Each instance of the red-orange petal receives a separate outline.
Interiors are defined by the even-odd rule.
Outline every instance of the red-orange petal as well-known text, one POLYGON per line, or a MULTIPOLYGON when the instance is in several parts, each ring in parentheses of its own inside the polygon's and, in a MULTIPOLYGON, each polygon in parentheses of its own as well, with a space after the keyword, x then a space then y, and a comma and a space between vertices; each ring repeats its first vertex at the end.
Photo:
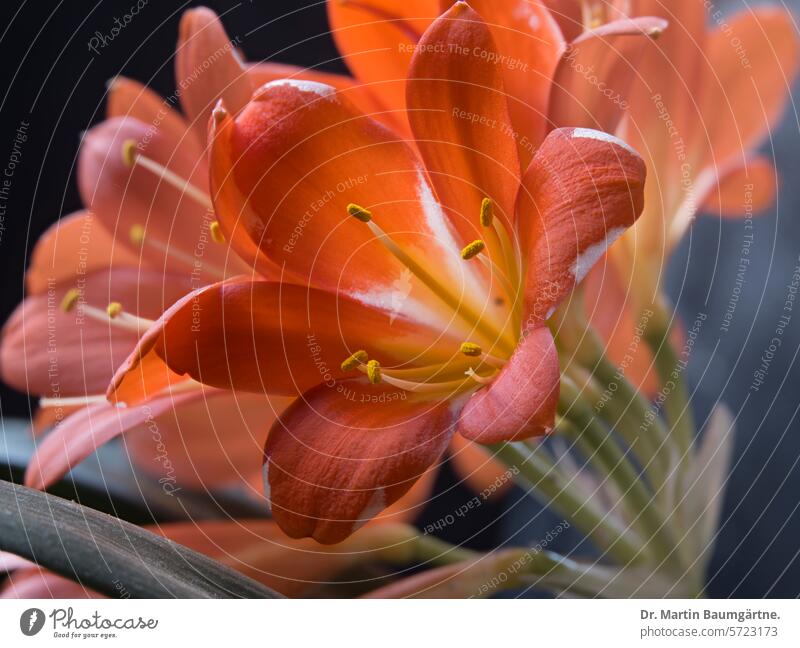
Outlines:
POLYGON ((644 164, 638 154, 621 140, 600 131, 580 129, 558 129, 550 133, 540 148, 525 175, 517 207, 521 240, 528 253, 528 270, 526 286, 526 305, 529 325, 534 325, 549 318, 557 304, 579 283, 611 244, 637 219, 643 209, 643 192, 646 172, 644 164))
POLYGON ((738 155, 727 168, 723 170, 716 186, 710 190, 701 207, 702 211, 720 215, 725 218, 735 218, 762 213, 774 203, 778 187, 778 173, 771 160, 762 156, 748 160, 743 164, 739 163, 738 155))
POLYGON ((291 538, 311 537, 324 544, 340 542, 404 494, 439 458, 447 446, 453 431, 455 413, 451 403, 425 400, 384 385, 373 385, 355 380, 342 382, 335 386, 321 385, 303 395, 275 424, 269 434, 265 450, 265 485, 268 489, 274 519, 291 538))
MULTIPOLYGON (((553 76, 566 44, 553 14, 541 3, 522 0, 473 0, 468 4, 488 23, 501 56, 491 61, 503 74, 505 88, 509 96, 509 112, 518 143, 522 168, 526 168, 535 150, 545 136, 548 126, 548 107, 553 76)), ((481 50, 473 50, 470 64, 489 54, 481 50)))
POLYGON ((125 408, 104 404, 88 407, 65 419, 39 444, 26 472, 25 484, 33 488, 46 488, 110 440, 124 434, 127 449, 138 468, 158 480, 170 479, 170 487, 176 490, 185 488, 204 489, 249 483, 255 474, 260 474, 262 450, 268 426, 289 403, 290 399, 198 388, 190 391, 179 391, 149 400, 143 404, 125 408))
POLYGON ((123 241, 115 240, 102 223, 89 210, 82 210, 63 217, 44 232, 37 241, 31 255, 31 263, 25 275, 27 295, 43 294, 50 287, 59 286, 65 283, 74 284, 78 275, 90 274, 117 266, 137 267, 140 260, 138 253, 134 253, 123 241))
POLYGON ((484 444, 492 444, 504 441, 513 441, 546 434, 553 429, 558 398, 560 374, 558 357, 553 338, 548 328, 538 327, 529 331, 519 343, 515 352, 491 384, 473 394, 461 413, 458 425, 458 432, 466 438, 484 444))
POLYGON ((495 215, 511 223, 520 174, 516 135, 509 115, 499 51, 485 22, 464 3, 457 3, 433 23, 423 36, 411 65, 407 87, 409 119, 419 150, 439 199, 464 244, 483 236, 478 216, 482 200, 488 196, 496 205, 495 215), (443 50, 438 47, 442 42, 448 45, 443 50), (474 52, 484 52, 487 56, 477 56, 474 52))
POLYGON ((550 118, 553 126, 581 126, 614 133, 628 105, 627 92, 637 72, 636 65, 650 38, 658 36, 667 27, 667 22, 659 18, 641 17, 614 21, 584 33, 568 46, 555 71, 549 109, 550 118))
POLYGON ((258 88, 267 83, 283 79, 306 80, 332 86, 340 93, 355 105, 361 112, 374 118, 397 132, 410 135, 407 119, 404 114, 399 115, 385 110, 369 86, 359 83, 354 77, 281 63, 266 62, 251 64, 248 70, 254 88, 258 88))
MULTIPOLYGON (((165 100, 152 90, 137 81, 122 76, 118 76, 111 80, 108 87, 106 114, 107 118, 122 117, 133 118, 143 123, 174 134, 180 141, 185 137, 194 138, 197 134, 191 130, 181 114, 169 105, 165 100)), ((199 143, 202 149, 205 143, 202 139, 199 143)))
POLYGON ((212 110, 219 100, 224 100, 229 110, 238 111, 249 99, 253 88, 250 77, 237 49, 239 44, 238 39, 230 39, 216 13, 204 6, 185 11, 182 16, 175 60, 176 83, 180 91, 180 101, 186 118, 201 142, 205 143, 208 120, 212 110))
POLYGON ((405 109, 405 81, 412 55, 421 36, 430 24, 439 14, 439 0, 409 0, 399 3, 394 0, 346 0, 327 2, 328 14, 332 35, 350 70, 359 82, 366 85, 388 111, 398 114, 405 109))
MULTIPOLYGON (((116 369, 135 345, 137 337, 135 333, 86 316, 80 303, 69 313, 62 312, 60 305, 68 290, 76 286, 63 283, 46 292, 26 298, 5 324, 0 347, 0 374, 6 383, 22 391, 46 397, 78 396, 103 393, 116 369)), ((97 272, 82 278, 80 289, 82 302, 103 309, 112 301, 119 301, 128 312, 148 318, 156 317, 190 288, 188 282, 150 270, 123 267, 97 272)))
POLYGON ((710 67, 705 88, 706 98, 702 105, 713 118, 706 120, 713 158, 709 163, 721 165, 734 155, 742 161, 777 124, 791 96, 791 87, 800 66, 800 41, 794 19, 787 9, 765 6, 741 11, 726 19, 726 25, 712 32, 708 38, 707 52, 710 67))
MULTIPOLYGON (((281 269, 282 278, 348 295, 386 309, 399 309, 398 315, 438 322, 443 330, 452 319, 452 312, 383 246, 366 224, 347 214, 351 202, 372 211, 373 221, 408 253, 435 273, 438 279, 464 298, 478 301, 472 285, 481 278, 472 264, 464 264, 459 254, 461 247, 427 180, 421 162, 406 143, 377 122, 363 115, 329 86, 308 81, 284 80, 263 85, 235 119, 218 112, 211 155, 211 185, 216 211, 226 235, 240 255, 264 273, 281 269)), ((486 304, 472 304, 476 310, 482 310, 486 304)))
POLYGON ((117 373, 109 390, 109 397, 116 402, 135 403, 166 388, 186 375, 202 383, 220 388, 294 396, 322 382, 330 384, 345 375, 339 365, 351 354, 362 349, 386 366, 442 361, 451 357, 452 349, 436 349, 434 334, 423 327, 400 320, 390 321, 390 314, 334 294, 293 284, 235 280, 212 285, 189 294, 169 309, 143 337, 137 347, 117 373))
POLYGON ((145 227, 145 237, 160 243, 161 248, 145 243, 141 248, 141 257, 152 265, 203 282, 219 279, 220 271, 239 260, 229 255, 228 247, 213 242, 209 232, 210 224, 214 217, 205 207, 179 188, 169 184, 151 171, 136 164, 132 169, 123 158, 123 145, 128 141, 136 141, 138 152, 164 166, 202 191, 208 191, 207 166, 196 138, 158 129, 131 118, 114 118, 103 122, 89 131, 84 138, 79 157, 78 182, 83 201, 115 237, 128 242, 133 226, 145 227), (189 258, 181 258, 163 251, 164 246, 189 258))

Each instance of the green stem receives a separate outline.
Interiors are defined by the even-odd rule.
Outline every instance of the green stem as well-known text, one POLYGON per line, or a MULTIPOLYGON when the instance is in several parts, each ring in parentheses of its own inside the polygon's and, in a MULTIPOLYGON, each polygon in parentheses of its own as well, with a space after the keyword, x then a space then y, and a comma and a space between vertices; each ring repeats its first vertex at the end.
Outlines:
POLYGON ((644 337, 646 342, 654 354, 655 366, 662 386, 661 397, 666 418, 671 426, 671 435, 682 459, 686 456, 694 439, 695 423, 690 404, 688 389, 682 375, 686 366, 684 362, 680 361, 669 339, 670 333, 670 317, 663 305, 653 306, 656 313, 646 331, 644 337))
POLYGON ((493 448, 496 458, 510 468, 516 467, 519 471, 518 480, 522 478, 533 491, 537 492, 545 497, 544 504, 550 506, 561 515, 568 519, 600 548, 606 551, 612 559, 623 566, 644 561, 645 557, 642 546, 633 540, 633 533, 618 524, 605 512, 577 495, 562 482, 552 464, 535 452, 524 452, 512 443, 505 443, 493 448))
MULTIPOLYGON (((647 542, 647 548, 666 561, 673 563, 677 562, 676 542, 671 528, 666 523, 653 494, 647 488, 639 473, 605 427, 601 425, 593 413, 579 398, 578 389, 567 379, 563 379, 559 405, 562 414, 576 426, 572 428, 573 438, 585 440, 587 451, 593 448, 601 475, 608 475, 618 486, 622 492, 622 504, 634 524, 640 527, 647 542)), ((570 431, 569 425, 564 431, 569 435, 570 431)))
POLYGON ((480 553, 464 548, 455 546, 434 536, 424 534, 420 534, 415 537, 413 541, 413 560, 409 562, 417 562, 426 563, 432 566, 443 566, 475 559, 480 553))

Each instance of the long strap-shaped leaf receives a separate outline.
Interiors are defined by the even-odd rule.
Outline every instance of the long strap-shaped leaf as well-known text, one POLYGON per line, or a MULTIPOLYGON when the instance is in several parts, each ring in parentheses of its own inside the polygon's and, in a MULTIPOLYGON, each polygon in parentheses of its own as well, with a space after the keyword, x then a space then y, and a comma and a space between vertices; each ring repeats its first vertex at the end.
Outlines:
POLYGON ((120 590, 138 598, 281 598, 274 591, 218 562, 134 525, 75 503, 4 481, 0 481, 0 549, 22 556, 46 568, 107 595, 119 597, 120 590))

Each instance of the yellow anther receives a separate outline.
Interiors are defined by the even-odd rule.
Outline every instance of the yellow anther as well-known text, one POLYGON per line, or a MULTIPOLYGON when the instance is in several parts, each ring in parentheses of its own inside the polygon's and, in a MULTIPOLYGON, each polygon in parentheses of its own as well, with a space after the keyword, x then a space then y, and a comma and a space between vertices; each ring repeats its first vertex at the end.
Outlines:
POLYGON ((124 162, 127 166, 131 167, 135 164, 137 144, 135 140, 130 139, 125 141, 122 145, 122 158, 124 162))
POLYGON ((471 259, 476 256, 486 248, 484 241, 480 240, 476 240, 466 246, 462 249, 461 254, 462 259, 467 260, 471 259))
POLYGON ((114 319, 122 313, 123 309, 122 304, 118 302, 112 302, 107 305, 106 311, 110 319, 114 319))
POLYGON ((470 342, 465 342, 461 344, 460 351, 464 355, 472 357, 476 357, 481 356, 483 352, 482 348, 478 345, 470 342))
POLYGON ((363 350, 358 350, 341 363, 341 369, 344 371, 350 371, 356 368, 368 360, 368 354, 363 350))
POLYGON ((71 311, 75 307, 79 300, 80 296, 80 291, 76 288, 72 288, 65 294, 63 298, 60 306, 62 311, 66 313, 71 311))
POLYGON ((366 370, 367 376, 369 380, 372 384, 379 384, 381 381, 381 372, 380 363, 376 360, 370 360, 367 364, 366 370))
POLYGON ((480 222, 483 227, 491 227, 493 220, 493 204, 492 200, 488 198, 483 198, 480 209, 480 222))
POLYGON ((350 203, 347 207, 348 214, 356 218, 361 221, 366 223, 370 222, 372 218, 372 214, 369 210, 354 203, 350 203))
POLYGON ((136 246, 140 246, 143 244, 145 236, 145 228, 141 225, 136 224, 132 226, 129 233, 129 237, 132 244, 136 246))
POLYGON ((210 225, 210 234, 212 239, 215 243, 222 244, 226 242, 225 237, 221 229, 220 223, 217 221, 213 221, 210 225))

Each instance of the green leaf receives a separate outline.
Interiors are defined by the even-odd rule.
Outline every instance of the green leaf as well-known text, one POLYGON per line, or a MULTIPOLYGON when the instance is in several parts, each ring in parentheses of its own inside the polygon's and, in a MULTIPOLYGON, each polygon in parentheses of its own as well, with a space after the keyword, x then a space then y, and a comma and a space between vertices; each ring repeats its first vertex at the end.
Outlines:
POLYGON ((121 592, 139 598, 282 598, 276 592, 218 562, 171 541, 122 520, 63 499, 4 481, 0 481, 0 549, 26 558, 50 570, 106 595, 117 597, 121 592))

